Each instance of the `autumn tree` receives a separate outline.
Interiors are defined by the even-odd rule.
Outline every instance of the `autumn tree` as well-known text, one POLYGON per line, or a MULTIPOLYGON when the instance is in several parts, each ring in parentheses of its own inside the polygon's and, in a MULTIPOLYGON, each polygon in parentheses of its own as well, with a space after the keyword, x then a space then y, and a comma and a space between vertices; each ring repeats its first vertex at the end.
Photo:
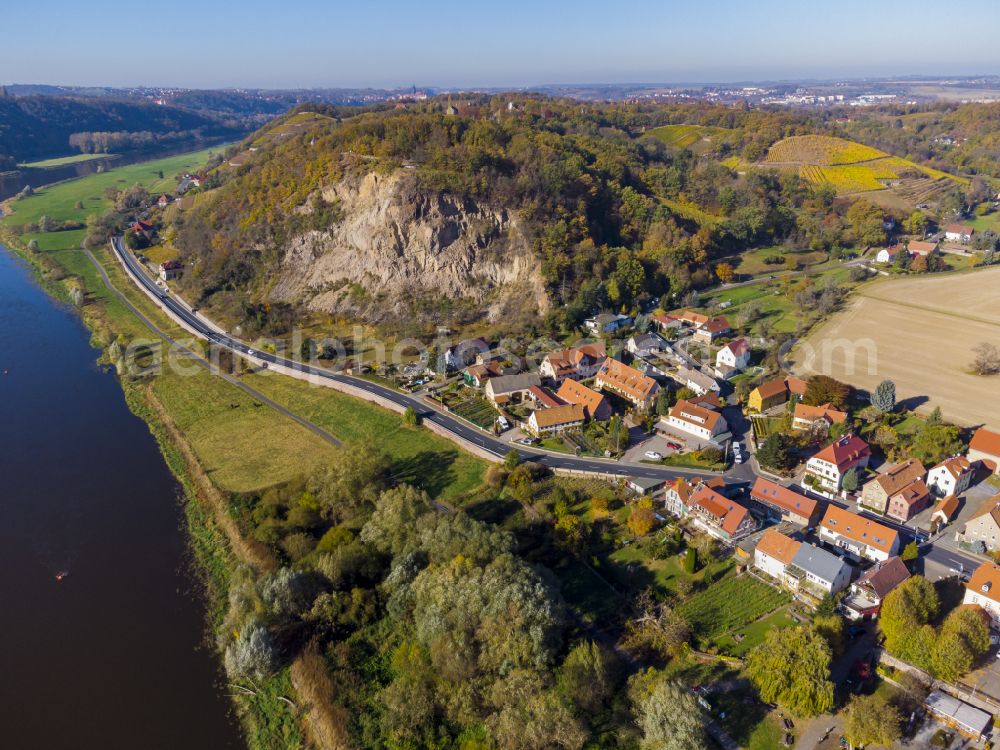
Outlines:
POLYGON ((812 627, 797 627, 769 631, 763 643, 748 655, 746 667, 747 674, 758 690, 763 701, 777 703, 796 715, 807 717, 827 712, 833 707, 834 687, 830 679, 831 649, 825 638, 812 627))
POLYGON ((901 736, 902 717, 898 709, 887 701, 882 695, 876 693, 871 695, 857 695, 852 697, 845 709, 845 720, 844 735, 853 746, 863 747, 871 744, 892 747, 901 736))
POLYGON ((640 537, 644 536, 650 532, 655 524, 655 514, 652 508, 637 502, 632 508, 629 515, 627 523, 629 529, 635 536, 640 537))
POLYGON ((883 209, 865 200, 857 200, 849 208, 846 215, 847 220, 851 227, 853 237, 858 245, 869 246, 878 246, 884 244, 886 239, 885 230, 883 226, 883 209))
POLYGON ((933 584, 922 576, 912 576, 885 597, 880 610, 880 624, 886 639, 886 648, 891 653, 926 669, 930 669, 930 658, 935 636, 933 629, 929 624, 936 615, 939 607, 939 599, 933 584))
POLYGON ((818 406, 828 403, 841 410, 846 405, 852 393, 851 386, 826 375, 816 375, 809 378, 802 402, 808 405, 818 406))
POLYGON ((640 747, 644 750, 707 750, 708 746, 704 715, 694 695, 682 685, 672 680, 660 679, 646 698, 637 706, 636 719, 642 733, 640 747))
POLYGON ((731 283, 735 277, 735 271, 732 265, 723 261, 715 266, 715 273, 721 283, 726 284, 731 283))
POLYGON ((933 674, 941 680, 952 681, 972 670, 977 662, 987 653, 990 647, 990 633, 988 617, 982 609, 971 607, 959 607, 951 612, 943 624, 934 649, 933 674))

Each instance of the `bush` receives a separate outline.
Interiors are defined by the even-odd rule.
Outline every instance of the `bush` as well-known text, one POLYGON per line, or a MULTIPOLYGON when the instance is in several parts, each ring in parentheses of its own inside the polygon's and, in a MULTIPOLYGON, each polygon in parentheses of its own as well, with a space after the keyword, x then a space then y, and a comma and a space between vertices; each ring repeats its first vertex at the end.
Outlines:
POLYGON ((281 662, 277 647, 269 631, 260 622, 251 622, 242 628, 237 637, 226 649, 224 661, 227 672, 234 677, 262 679, 275 672, 281 662))
POLYGON ((683 566, 685 573, 692 574, 697 570, 697 553, 694 547, 688 547, 686 551, 683 566))

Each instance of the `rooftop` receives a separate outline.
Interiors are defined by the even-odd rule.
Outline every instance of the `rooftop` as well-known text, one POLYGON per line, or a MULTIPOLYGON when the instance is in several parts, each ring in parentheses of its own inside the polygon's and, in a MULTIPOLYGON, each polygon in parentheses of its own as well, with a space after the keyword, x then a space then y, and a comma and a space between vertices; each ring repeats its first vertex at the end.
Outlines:
POLYGON ((761 537, 755 549, 787 565, 791 563, 802 544, 770 527, 761 537))
POLYGON ((898 538, 897 531, 831 504, 827 506, 826 512, 821 522, 820 526, 832 532, 851 540, 874 548, 886 553, 891 553, 898 538))
POLYGON ((758 476, 751 491, 751 497, 761 502, 778 507, 785 511, 808 518, 814 514, 817 508, 817 502, 812 499, 764 478, 758 476))

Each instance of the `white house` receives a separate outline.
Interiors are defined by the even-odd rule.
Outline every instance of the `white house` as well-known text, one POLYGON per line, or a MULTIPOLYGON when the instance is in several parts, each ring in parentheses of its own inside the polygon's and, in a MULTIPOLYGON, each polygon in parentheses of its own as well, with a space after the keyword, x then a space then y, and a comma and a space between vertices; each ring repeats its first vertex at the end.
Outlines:
POLYGON ((633 321, 631 317, 623 314, 618 314, 604 313, 584 321, 584 325, 591 333, 598 334, 608 334, 627 327, 631 325, 633 321))
POLYGON ((626 349, 634 356, 643 358, 651 355, 661 350, 665 347, 666 343, 661 337, 653 333, 646 333, 632 336, 626 341, 626 349))
POLYGON ((974 571, 966 585, 963 603, 977 605, 983 608, 990 617, 995 626, 1000 625, 1000 566, 992 562, 985 562, 974 571))
POLYGON ((671 409, 665 422, 668 427, 676 429, 704 440, 710 441, 715 437, 727 431, 728 425, 721 413, 680 399, 671 409))
POLYGON ((937 497, 947 497, 953 495, 958 495, 968 489, 974 476, 975 471, 968 459, 962 456, 954 456, 943 461, 929 470, 927 478, 927 486, 937 497))
POLYGON ((527 421, 527 431, 538 438, 544 435, 557 434, 566 430, 582 426, 586 420, 586 412, 582 406, 574 404, 568 404, 549 408, 533 410, 527 421))
POLYGON ((674 378, 684 386, 689 388, 700 396, 712 392, 720 392, 720 385, 717 380, 699 371, 682 366, 678 368, 676 375, 674 378))
POLYGON ((880 249, 876 256, 875 261, 882 264, 893 263, 899 255, 901 253, 906 252, 906 250, 902 244, 897 244, 889 247, 880 249))
POLYGON ((758 542, 754 552, 754 566, 772 578, 783 581, 785 569, 792 561, 801 543, 779 532, 775 528, 770 528, 763 534, 758 542))
POLYGON ((829 545, 843 549, 858 559, 862 558, 874 561, 883 561, 898 553, 899 545, 899 535, 895 530, 830 503, 820 524, 819 531, 820 540, 829 545))
POLYGON ((740 338, 732 341, 721 348, 716 354, 716 369, 719 374, 726 377, 746 369, 750 358, 750 346, 746 339, 740 338))
POLYGON ((760 539, 754 553, 754 566, 791 589, 800 590, 818 597, 839 592, 849 586, 852 569, 843 559, 814 545, 796 541, 771 528, 760 539))
POLYGON ((840 489, 843 476, 851 470, 866 467, 870 456, 870 447, 860 438, 851 434, 842 437, 819 452, 809 459, 806 465, 806 476, 811 478, 825 491, 835 491, 840 489))
POLYGON ((974 229, 971 225, 957 224, 949 224, 945 229, 945 239, 954 242, 959 242, 964 244, 970 242, 974 233, 974 229))

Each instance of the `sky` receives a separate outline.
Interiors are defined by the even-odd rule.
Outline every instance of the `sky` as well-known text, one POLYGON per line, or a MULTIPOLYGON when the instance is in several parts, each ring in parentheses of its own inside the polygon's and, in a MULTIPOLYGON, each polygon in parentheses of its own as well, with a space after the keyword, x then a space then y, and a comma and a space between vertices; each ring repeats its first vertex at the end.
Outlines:
POLYGON ((212 0, 167 0, 139 3, 116 0, 35 0, 7 3, 0 20, 4 30, 0 53, 0 83, 41 83, 71 85, 294 88, 431 86, 446 87, 518 87, 553 83, 699 83, 878 76, 1000 74, 1000 0, 700 0, 632 0, 623 3, 588 0, 505 0, 498 2, 439 0, 245 0, 241 3, 212 0))

